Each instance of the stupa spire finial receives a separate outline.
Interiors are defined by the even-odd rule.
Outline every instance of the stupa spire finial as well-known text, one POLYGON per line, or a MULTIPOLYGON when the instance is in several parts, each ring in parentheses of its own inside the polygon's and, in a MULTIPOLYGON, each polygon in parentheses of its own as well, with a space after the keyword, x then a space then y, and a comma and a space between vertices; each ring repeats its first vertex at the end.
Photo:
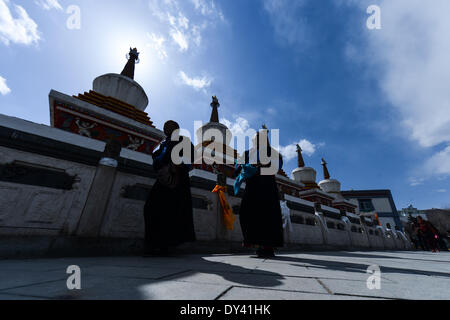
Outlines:
POLYGON ((324 175, 324 179, 327 180, 329 180, 331 177, 329 171, 327 167, 327 163, 323 157, 322 159, 322 163, 324 175))
POLYGON ((305 163, 303 158, 302 151, 303 151, 299 144, 297 144, 296 147, 297 147, 298 161, 298 168, 302 168, 305 167, 305 163))
POLYGON ((121 74, 122 75, 130 78, 134 80, 135 66, 136 63, 139 63, 139 53, 137 49, 135 47, 134 49, 130 48, 130 51, 128 55, 127 54, 128 61, 123 70, 121 74))
POLYGON ((220 106, 220 104, 218 98, 215 96, 213 96, 211 106, 213 110, 212 111, 210 122, 215 123, 219 123, 219 118, 218 109, 220 106))

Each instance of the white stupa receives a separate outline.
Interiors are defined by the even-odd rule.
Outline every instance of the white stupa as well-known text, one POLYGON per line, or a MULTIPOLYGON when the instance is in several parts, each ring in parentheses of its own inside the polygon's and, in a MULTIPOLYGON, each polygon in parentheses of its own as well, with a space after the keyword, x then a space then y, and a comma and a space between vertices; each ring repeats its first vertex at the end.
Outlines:
POLYGON ((297 168, 293 170, 292 175, 294 180, 305 185, 305 189, 317 189, 319 188, 316 182, 316 171, 315 169, 310 167, 306 167, 305 164, 302 154, 302 150, 303 151, 299 145, 297 145, 298 159, 298 166, 297 168))
POLYGON ((357 206, 350 201, 346 200, 343 196, 341 192, 341 185, 340 181, 331 178, 327 165, 326 161, 322 158, 322 163, 324 175, 324 180, 319 183, 321 190, 331 195, 334 199, 332 203, 333 207, 339 209, 343 212, 351 213, 355 214, 357 206))
POLYGON ((107 97, 112 97, 133 106, 141 111, 145 111, 148 105, 149 100, 143 88, 134 80, 135 64, 139 59, 139 54, 136 48, 132 50, 130 47, 130 50, 128 62, 121 74, 109 73, 96 78, 93 83, 93 91, 101 94, 107 97))
POLYGON ((319 181, 319 186, 322 190, 326 192, 337 196, 340 195, 341 189, 341 184, 338 180, 334 179, 332 179, 328 170, 326 161, 322 158, 322 163, 324 174, 324 180, 320 182, 319 181))

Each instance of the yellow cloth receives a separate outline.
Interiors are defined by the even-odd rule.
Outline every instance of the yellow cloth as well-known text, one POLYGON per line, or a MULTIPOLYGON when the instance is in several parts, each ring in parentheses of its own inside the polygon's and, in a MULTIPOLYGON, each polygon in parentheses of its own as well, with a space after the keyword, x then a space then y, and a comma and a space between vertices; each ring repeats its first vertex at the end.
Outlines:
POLYGON ((234 230, 234 223, 236 219, 235 215, 234 215, 233 211, 228 202, 225 195, 225 192, 227 192, 227 187, 224 187, 217 185, 213 191, 212 192, 218 194, 219 198, 221 204, 224 217, 225 226, 227 230, 234 230))

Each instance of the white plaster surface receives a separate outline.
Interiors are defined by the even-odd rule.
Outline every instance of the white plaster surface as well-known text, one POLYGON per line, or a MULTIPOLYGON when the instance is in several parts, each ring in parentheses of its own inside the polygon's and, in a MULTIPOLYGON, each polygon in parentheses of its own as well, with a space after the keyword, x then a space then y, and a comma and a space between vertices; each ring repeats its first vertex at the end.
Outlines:
POLYGON ((118 238, 139 239, 144 238, 145 231, 144 214, 144 209, 145 201, 131 199, 127 199, 122 196, 126 187, 138 185, 145 186, 151 188, 155 182, 155 180, 150 178, 138 176, 121 172, 116 172, 116 178, 102 225, 101 234, 103 237, 118 238))
MULTIPOLYGON (((41 136, 53 140, 70 144, 99 152, 103 152, 105 148, 106 143, 98 140, 92 139, 46 125, 40 124, 13 117, 0 114, 0 125, 9 128, 19 131, 41 136)), ((121 152, 121 156, 128 159, 150 164, 153 163, 152 157, 143 153, 132 151, 128 149, 123 149, 121 152)))
POLYGON ((376 212, 391 213, 392 211, 392 210, 389 199, 387 198, 376 198, 372 199, 372 201, 373 204, 376 212))
POLYGON ((127 103, 133 106, 142 111, 145 111, 149 102, 148 98, 143 88, 135 81, 125 76, 118 74, 105 74, 95 79, 93 83, 93 91, 97 92, 105 96, 114 98, 127 103))
POLYGON ((22 185, 4 182, 0 182, 0 234, 31 235, 65 234, 70 235, 75 229, 84 206, 95 172, 95 167, 88 166, 80 164, 6 148, 0 146, 0 163, 11 163, 16 160, 33 165, 42 165, 47 167, 65 171, 68 175, 77 175, 79 179, 72 190, 67 191, 35 186, 22 185))
POLYGON ((337 180, 331 179, 333 180, 324 180, 320 182, 319 183, 320 188, 325 192, 330 193, 339 193, 341 189, 341 183, 337 180))
POLYGON ((304 167, 302 168, 298 168, 293 170, 292 174, 294 178, 295 181, 303 183, 309 182, 307 183, 314 183, 316 180, 316 170, 310 167, 304 167))

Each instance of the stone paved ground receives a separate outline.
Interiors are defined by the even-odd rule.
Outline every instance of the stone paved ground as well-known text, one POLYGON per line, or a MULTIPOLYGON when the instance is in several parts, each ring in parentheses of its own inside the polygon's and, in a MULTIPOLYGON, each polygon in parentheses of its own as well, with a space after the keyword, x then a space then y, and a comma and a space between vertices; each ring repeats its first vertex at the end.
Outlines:
POLYGON ((260 260, 247 255, 190 255, 166 258, 114 257, 49 259, 35 260, 0 260, 0 300, 33 299, 99 299, 204 300, 240 300, 361 299, 441 299, 450 300, 450 253, 398 252, 323 252, 309 253, 283 254, 273 260, 260 260), (69 265, 78 265, 81 269, 81 291, 69 291, 66 285, 67 277, 66 270, 69 265), (367 268, 373 264, 381 267, 381 290, 371 290, 367 289, 367 268))

